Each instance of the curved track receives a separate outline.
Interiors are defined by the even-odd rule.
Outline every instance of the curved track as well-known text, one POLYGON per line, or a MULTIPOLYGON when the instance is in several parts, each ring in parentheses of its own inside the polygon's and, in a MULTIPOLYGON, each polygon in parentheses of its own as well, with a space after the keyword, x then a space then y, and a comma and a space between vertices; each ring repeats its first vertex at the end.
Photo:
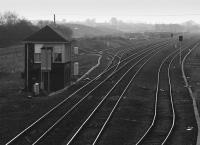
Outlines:
MULTIPOLYGON (((127 61, 124 65, 120 67, 117 71, 115 70, 118 65, 115 65, 97 77, 97 78, 90 82, 86 85, 78 90, 61 102, 40 118, 30 126, 23 131, 10 141, 6 144, 21 144, 19 145, 27 144, 31 144, 36 140, 47 133, 49 129, 49 127, 51 128, 55 127, 51 125, 56 123, 54 122, 60 122, 65 114, 71 110, 72 110, 76 107, 72 107, 74 103, 75 104, 74 106, 78 105, 77 103, 82 101, 83 99, 81 98, 85 98, 87 97, 96 89, 104 83, 105 85, 106 83, 106 79, 108 83, 110 80, 113 84, 111 77, 115 78, 116 80, 120 78, 116 78, 113 76, 121 76, 117 74, 122 74, 127 71, 127 70, 133 62, 137 60, 138 58, 143 56, 151 50, 146 50, 148 51, 141 51, 143 52, 132 57, 131 55, 132 59, 127 61), (116 74, 118 75, 113 75, 116 74)), ((127 59, 123 60, 126 61, 126 60, 127 59)))
MULTIPOLYGON (((146 145, 162 145, 166 144, 167 141, 172 133, 175 126, 176 115, 174 105, 172 90, 172 86, 171 79, 170 70, 172 66, 172 64, 175 58, 180 55, 177 51, 179 50, 177 50, 164 59, 161 64, 159 68, 158 73, 157 84, 155 101, 154 114, 152 122, 150 126, 144 134, 138 141, 135 145, 141 145, 139 144, 146 145)), ((182 52, 186 49, 191 48, 191 46, 186 46, 182 51, 182 52)))
POLYGON ((124 96, 125 93, 136 76, 145 65, 146 64, 157 54, 161 51, 161 50, 153 52, 150 56, 143 60, 137 68, 134 68, 134 71, 130 69, 130 73, 128 75, 124 75, 124 78, 118 81, 120 82, 114 86, 106 96, 104 96, 100 103, 96 106, 94 110, 90 113, 86 119, 81 125, 70 139, 70 140, 64 143, 64 144, 68 145, 75 144, 82 144, 84 139, 83 132, 89 129, 91 124, 97 123, 97 126, 94 128, 99 128, 93 131, 95 135, 89 135, 91 136, 87 139, 90 140, 85 144, 90 144, 95 145, 101 137, 102 134, 104 130, 108 124, 117 107, 121 100, 124 96), (112 101, 112 104, 109 100, 113 98, 115 98, 116 99, 112 101), (104 108, 108 108, 109 109, 105 112, 104 108), (98 119, 101 118, 100 120, 98 119))
POLYGON ((169 73, 169 69, 171 65, 172 60, 174 59, 173 54, 174 56, 174 51, 173 53, 169 55, 166 59, 163 60, 159 68, 158 73, 158 79, 156 92, 155 109, 154 117, 152 123, 150 127, 145 134, 139 141, 136 145, 140 144, 144 144, 144 145, 148 144, 152 144, 156 145, 157 144, 161 144, 163 145, 165 141, 166 141, 172 130, 174 126, 175 118, 175 111, 174 111, 172 95, 171 89, 171 85, 169 73), (169 81, 167 85, 167 81, 163 82, 160 81, 161 76, 163 80, 164 79, 169 81), (166 125, 170 124, 169 125, 169 126, 166 125), (168 93, 169 91, 169 95, 168 93))
MULTIPOLYGON (((129 84, 130 80, 137 75, 134 73, 138 73, 141 68, 149 61, 149 59, 159 52, 161 46, 155 48, 148 53, 139 57, 135 63, 131 62, 134 60, 129 60, 128 64, 130 64, 128 68, 119 69, 116 71, 121 73, 116 75, 115 75, 102 86, 97 90, 91 94, 80 104, 79 105, 73 112, 67 112, 71 114, 67 117, 64 117, 61 123, 56 125, 55 127, 50 130, 52 131, 44 135, 47 137, 42 137, 37 141, 34 143, 39 144, 53 144, 58 143, 59 145, 61 140, 62 142, 64 139, 69 140, 71 134, 73 139, 73 135, 74 129, 72 128, 78 128, 78 127, 81 122, 86 122, 83 120, 89 120, 90 118, 102 104, 107 97, 113 96, 113 93, 119 93, 119 96, 129 84), (71 128, 66 126, 66 124, 70 124, 70 126, 74 126, 71 128), (109 86, 105 85, 106 84, 108 84, 109 82, 109 86), (89 118, 85 118, 88 116, 89 114, 89 118), (65 135, 63 135, 63 132, 65 132, 65 135), (108 90, 105 90, 105 86, 106 88, 108 90), (88 113, 91 112, 93 113, 88 113), (52 137, 55 136, 57 137, 52 137)), ((167 46, 163 47, 163 49, 167 46)))

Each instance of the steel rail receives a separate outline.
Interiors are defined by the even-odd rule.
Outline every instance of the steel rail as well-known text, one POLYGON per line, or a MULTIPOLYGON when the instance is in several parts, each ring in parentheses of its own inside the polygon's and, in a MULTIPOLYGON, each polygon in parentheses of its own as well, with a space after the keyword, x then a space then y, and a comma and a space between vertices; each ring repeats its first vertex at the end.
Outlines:
MULTIPOLYGON (((115 54, 110 62, 110 64, 106 67, 102 73, 103 73, 111 67, 113 62, 114 62, 114 59, 117 58, 119 59, 119 62, 117 63, 120 63, 121 59, 122 58, 117 55, 122 52, 123 52, 122 57, 126 52, 123 51, 127 51, 125 50, 120 50, 115 54)), ((131 49, 131 48, 130 47, 130 49, 131 49)), ((128 49, 128 51, 129 51, 129 50, 128 49)))
MULTIPOLYGON (((113 72, 111 73, 115 73, 115 71, 116 71, 125 65, 129 62, 132 61, 127 59, 133 59, 135 58, 131 58, 134 56, 138 54, 138 53, 142 53, 143 55, 143 51, 145 53, 149 51, 150 49, 151 51, 151 47, 156 47, 154 46, 158 47, 166 45, 164 44, 161 45, 160 43, 160 46, 156 46, 156 44, 154 44, 148 49, 142 49, 141 51, 134 53, 127 57, 123 60, 119 62, 115 65, 112 67, 113 68, 115 66, 115 68, 113 72), (120 67, 121 64, 124 63, 125 62, 125 64, 124 64, 120 67), (127 60, 129 61, 127 62, 126 63, 127 60)), ((96 79, 98 79, 100 77, 102 76, 97 77, 99 76, 97 76, 96 79)), ((165 43, 164 41, 163 43, 165 43)))
MULTIPOLYGON (((176 115, 175 112, 173 99, 172 90, 171 80, 170 73, 170 69, 171 65, 174 60, 179 54, 180 53, 178 49, 170 54, 162 61, 158 71, 157 78, 157 82, 156 93, 154 109, 154 114, 153 119, 151 124, 147 130, 144 134, 137 142, 135 145, 137 145, 141 144, 143 140, 144 140, 147 135, 147 133, 148 135, 155 124, 156 119, 157 115, 158 99, 159 87, 160 81, 160 77, 161 69, 166 61, 167 61, 167 59, 173 55, 174 55, 170 61, 170 62, 167 69, 168 82, 170 95, 170 102, 172 110, 173 117, 172 124, 168 133, 164 140, 162 141, 161 145, 164 145, 172 132, 172 131, 174 127, 176 115)), ((181 50, 183 51, 188 48, 186 46, 185 49, 181 50)))
MULTIPOLYGON (((119 81, 118 79, 118 81, 106 95, 107 96, 104 96, 102 100, 100 102, 90 114, 87 118, 82 124, 72 137, 68 142, 66 145, 67 145, 71 144, 76 137, 86 124, 86 123, 90 122, 89 121, 95 113, 108 97, 110 94, 116 87, 126 75, 126 74, 132 70, 130 69, 134 69, 133 68, 132 66, 127 72, 127 73, 123 75, 119 81)), ((121 99, 121 98, 127 89, 130 84, 133 80, 133 77, 134 79, 136 75, 139 71, 149 60, 151 58, 158 53, 160 52, 158 50, 155 54, 154 52, 156 51, 154 51, 150 54, 154 53, 154 55, 152 56, 146 61, 144 63, 134 75, 131 80, 125 88, 125 89, 122 94, 119 98, 119 99, 112 110, 107 119, 106 123, 107 123, 114 111, 118 104, 121 99)), ((138 63, 142 60, 148 56, 144 56, 144 57, 140 59, 138 63)), ((100 132, 102 132, 103 129, 102 128, 100 132)), ((103 128, 105 125, 104 123, 103 128)), ((96 138, 95 140, 97 140, 96 138)))
MULTIPOLYGON (((11 140, 7 143, 5 144, 7 145, 11 144, 13 142, 19 137, 25 133, 26 131, 30 129, 36 124, 43 119, 49 114, 57 108, 62 104, 76 93, 82 89, 82 88, 86 87, 86 86, 97 78, 98 78, 98 76, 93 80, 91 81, 87 84, 76 91, 68 97, 59 103, 54 107, 46 113, 41 117, 38 119, 33 123, 21 132, 11 140)), ((102 74, 98 75, 101 76, 101 75, 102 74)), ((111 74, 113 74, 112 72, 111 74)))
MULTIPOLYGON (((120 67, 121 69, 120 65, 122 64, 123 67, 125 65, 122 63, 126 62, 124 63, 127 64, 126 61, 130 59, 132 59, 132 57, 136 55, 137 53, 138 52, 134 53, 127 57, 123 60, 121 62, 122 56, 119 61, 116 65, 116 69, 115 67, 114 72, 118 70, 120 67)), ((146 52, 152 49, 150 47, 149 49, 145 49, 140 51, 140 53, 146 52)), ((152 45, 155 46, 157 47, 157 45, 152 45)), ((163 46, 162 44, 161 46, 163 46)), ((160 47, 159 45, 158 47, 160 47)), ((164 43, 164 45, 165 45, 165 44, 164 43)), ((132 60, 130 60, 130 61, 131 61, 132 60)))
MULTIPOLYGON (((118 58, 119 60, 117 64, 115 65, 118 65, 121 61, 122 58, 124 54, 127 53, 127 49, 125 50, 119 50, 114 56, 110 63, 102 73, 111 67, 113 63, 115 58, 118 58), (119 53, 123 53, 121 57, 117 55, 121 54, 119 53), (125 51, 126 51, 126 52, 124 52, 125 51)), ((128 53, 129 51, 131 48, 128 48, 128 50, 128 53)), ((134 50, 135 50, 135 49, 134 48, 134 50)))
MULTIPOLYGON (((129 50, 125 52, 122 54, 123 55, 119 57, 118 54, 122 51, 123 53, 124 50, 119 50, 116 54, 115 56, 119 59, 119 61, 117 65, 119 66, 119 63, 124 60, 123 58, 125 54, 125 53, 136 50, 137 49, 139 49, 146 46, 148 49, 148 47, 152 47, 158 45, 160 45, 160 43, 164 43, 169 41, 167 40, 163 41, 159 41, 155 43, 149 44, 144 44, 138 48, 136 48, 132 50, 128 49, 129 50)), ((112 62, 115 60, 113 59, 111 62, 112 62)), ((111 66, 106 67, 108 68, 111 66)), ((113 63, 109 64, 112 65, 112 64, 113 63)), ((126 57, 125 60, 127 59, 126 57)), ((135 45, 134 47, 136 47, 135 45)), ((144 48, 143 50, 145 50, 144 48)))
POLYGON ((199 43, 191 49, 189 49, 189 51, 187 53, 184 57, 181 64, 181 69, 182 75, 185 85, 186 86, 188 91, 190 95, 190 97, 192 100, 193 107, 194 111, 195 118, 197 125, 198 131, 196 145, 199 145, 200 143, 200 118, 198 109, 197 105, 197 101, 190 86, 189 85, 189 81, 187 80, 185 67, 186 61, 186 60, 192 52, 195 49, 199 47, 199 43))
MULTIPOLYGON (((118 69, 121 64, 119 64, 124 62, 123 58, 124 54, 124 52, 122 56, 121 56, 116 68, 115 69, 114 71, 118 69)), ((125 58, 125 60, 129 59, 129 57, 130 59, 133 54, 132 55, 125 58)), ((152 44, 152 46, 156 46, 161 44, 155 43, 157 44, 152 44)), ((142 49, 141 51, 143 51, 142 49)), ((132 51, 133 51, 133 50, 132 49, 132 51)), ((144 49, 144 51, 145 51, 145 50, 144 49)), ((128 52, 129 52, 129 51, 128 50, 128 52)), ((125 51, 125 53, 126 53, 126 52, 125 51)))
POLYGON ((160 83, 160 75, 161 69, 166 61, 167 61, 167 59, 178 51, 179 50, 175 50, 175 52, 170 53, 167 57, 163 59, 159 67, 157 77, 157 78, 156 93, 154 109, 154 113, 153 120, 150 126, 144 134, 138 141, 135 145, 139 145, 150 131, 154 125, 157 115, 158 100, 158 96, 160 83))
POLYGON ((72 96, 76 94, 77 92, 82 91, 80 90, 86 87, 94 81, 95 81, 99 78, 104 74, 113 68, 117 66, 118 65, 115 65, 113 66, 107 70, 102 72, 103 73, 101 73, 96 77, 92 80, 88 82, 88 83, 77 90, 68 97, 67 98, 63 100, 55 106, 49 110, 49 111, 44 114, 34 122, 22 131, 16 135, 16 136, 6 143, 6 145, 10 145, 12 143, 18 138, 31 128, 35 125, 40 121, 43 119, 49 114, 65 102, 72 96))
POLYGON ((146 60, 143 64, 137 71, 131 79, 130 81, 123 92, 120 96, 118 100, 117 101, 117 102, 110 113, 108 117, 104 123, 101 129, 95 139, 93 143, 92 144, 92 145, 96 145, 101 136, 103 132, 103 131, 110 120, 113 114, 121 100, 127 90, 130 86, 136 76, 144 66, 146 64, 156 55, 160 52, 159 51, 157 52, 152 56, 146 60))
MULTIPOLYGON (((44 139, 44 136, 52 130, 55 126, 59 124, 59 122, 61 122, 66 116, 67 115, 73 110, 83 101, 94 91, 103 83, 107 80, 113 75, 114 75, 114 73, 112 74, 103 81, 102 83, 98 85, 91 91, 83 97, 74 105, 61 117, 47 130, 31 145, 33 145, 37 144, 43 137, 44 139)), ((132 68, 138 63, 140 63, 138 62, 142 60, 141 59, 138 61, 133 65, 132 65, 131 69, 132 68)), ((127 62, 126 65, 129 63, 131 62, 127 62)), ((126 73, 123 75, 124 76, 126 73)), ((117 83, 119 82, 118 80, 117 83)), ((152 53, 151 51, 150 53, 152 53)))
MULTIPOLYGON (((139 43, 139 44, 136 44, 136 46, 133 46, 133 47, 138 47, 137 45, 141 46, 138 49, 143 48, 143 47, 147 47, 148 48, 148 47, 156 46, 156 45, 159 45, 161 43, 169 42, 168 38, 167 40, 159 40, 159 41, 157 40, 156 42, 153 43, 145 44, 143 43, 141 44, 139 43), (140 44, 140 45, 139 44, 140 44)), ((124 53, 121 59, 123 60, 124 58, 123 57, 126 57, 124 56, 124 53)))
MULTIPOLYGON (((161 145, 164 145, 171 134, 173 130, 175 125, 176 115, 174 107, 174 104, 172 90, 171 79, 170 72, 171 66, 176 57, 181 53, 187 49, 187 48, 183 49, 182 48, 181 52, 180 52, 176 55, 174 57, 171 61, 168 68, 168 79, 169 77, 168 81, 170 85, 170 99, 173 110, 173 122, 169 132, 168 133, 165 139, 162 143, 161 145)), ((199 43, 197 43, 196 42, 195 46, 192 46, 192 50, 196 45, 197 44, 199 43)))

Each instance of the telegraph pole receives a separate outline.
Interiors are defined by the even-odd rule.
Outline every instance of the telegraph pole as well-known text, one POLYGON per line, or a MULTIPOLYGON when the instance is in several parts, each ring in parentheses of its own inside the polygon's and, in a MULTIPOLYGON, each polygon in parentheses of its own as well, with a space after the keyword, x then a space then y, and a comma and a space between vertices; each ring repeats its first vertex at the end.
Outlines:
POLYGON ((181 47, 182 47, 181 43, 182 44, 180 41, 180 63, 181 65, 181 56, 182 48, 181 47))
POLYGON ((56 25, 56 17, 54 13, 54 25, 56 25))

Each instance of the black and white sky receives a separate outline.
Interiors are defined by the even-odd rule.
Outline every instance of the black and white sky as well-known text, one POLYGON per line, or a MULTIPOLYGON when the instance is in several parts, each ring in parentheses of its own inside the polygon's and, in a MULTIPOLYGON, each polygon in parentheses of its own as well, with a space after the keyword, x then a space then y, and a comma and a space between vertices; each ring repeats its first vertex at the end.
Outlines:
POLYGON ((2 0, 0 6, 0 12, 13 11, 22 16, 30 20, 36 20, 41 19, 45 20, 49 19, 51 20, 54 13, 56 14, 58 20, 75 21, 84 20, 88 18, 95 18, 97 22, 101 22, 108 21, 111 17, 115 17, 124 21, 129 22, 135 22, 158 23, 181 23, 188 20, 192 20, 196 22, 200 23, 200 0, 2 0))

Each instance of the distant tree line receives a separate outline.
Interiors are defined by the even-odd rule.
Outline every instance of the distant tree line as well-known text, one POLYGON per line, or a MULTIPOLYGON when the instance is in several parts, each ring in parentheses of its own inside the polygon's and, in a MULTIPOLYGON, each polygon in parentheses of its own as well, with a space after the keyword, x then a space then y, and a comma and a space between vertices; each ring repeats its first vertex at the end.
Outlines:
POLYGON ((109 28, 111 28, 125 32, 135 32, 133 33, 142 32, 168 32, 172 33, 185 32, 193 32, 191 33, 198 32, 199 34, 200 30, 200 25, 191 20, 185 22, 180 24, 153 24, 141 23, 125 22, 121 20, 116 18, 117 17, 113 17, 107 22, 102 23, 98 23, 94 20, 96 19, 87 19, 86 21, 80 22, 78 23, 82 24, 95 27, 102 26, 109 28))
MULTIPOLYGON (((51 21, 45 20, 41 20, 34 24, 31 22, 25 19, 19 17, 16 13, 12 12, 6 12, 4 13, 0 13, 0 48, 12 45, 19 44, 24 39, 28 36, 37 31, 41 28, 47 25, 53 25, 55 24, 51 21)), ((69 37, 71 37, 73 32, 70 28, 64 25, 62 25, 58 24, 60 29, 62 30, 59 30, 64 32, 64 33, 69 35, 69 37)))
MULTIPOLYGON (((156 24, 134 23, 127 23, 117 19, 118 18, 112 17, 109 22, 101 23, 96 23, 95 19, 87 19, 86 22, 80 23, 80 25, 71 23, 66 23, 64 19, 63 22, 58 24, 62 29, 63 32, 63 30, 70 35, 72 35, 72 29, 74 33, 74 36, 82 37, 95 36, 103 36, 110 34, 115 34, 119 33, 121 36, 121 32, 125 32, 129 33, 131 32, 135 33, 148 32, 163 32, 161 33, 162 35, 164 31, 169 33, 164 33, 164 35, 173 33, 186 32, 200 32, 200 25, 192 21, 188 21, 184 23, 180 24, 156 24), (82 26, 84 25, 89 25, 87 26, 82 26)), ((17 44, 23 40, 25 38, 31 34, 35 32, 41 28, 47 25, 54 25, 52 21, 46 20, 41 20, 36 22, 38 23, 35 24, 23 18, 20 18, 16 13, 10 12, 6 12, 4 13, 0 13, 0 47, 4 47, 12 45, 17 44)), ((150 34, 153 35, 155 34, 150 34)))
POLYGON ((0 12, 0 47, 4 47, 16 44, 20 42, 26 37, 39 29, 38 27, 33 25, 30 21, 21 18, 20 19, 18 15, 12 12, 6 12, 2 14, 0 12))

